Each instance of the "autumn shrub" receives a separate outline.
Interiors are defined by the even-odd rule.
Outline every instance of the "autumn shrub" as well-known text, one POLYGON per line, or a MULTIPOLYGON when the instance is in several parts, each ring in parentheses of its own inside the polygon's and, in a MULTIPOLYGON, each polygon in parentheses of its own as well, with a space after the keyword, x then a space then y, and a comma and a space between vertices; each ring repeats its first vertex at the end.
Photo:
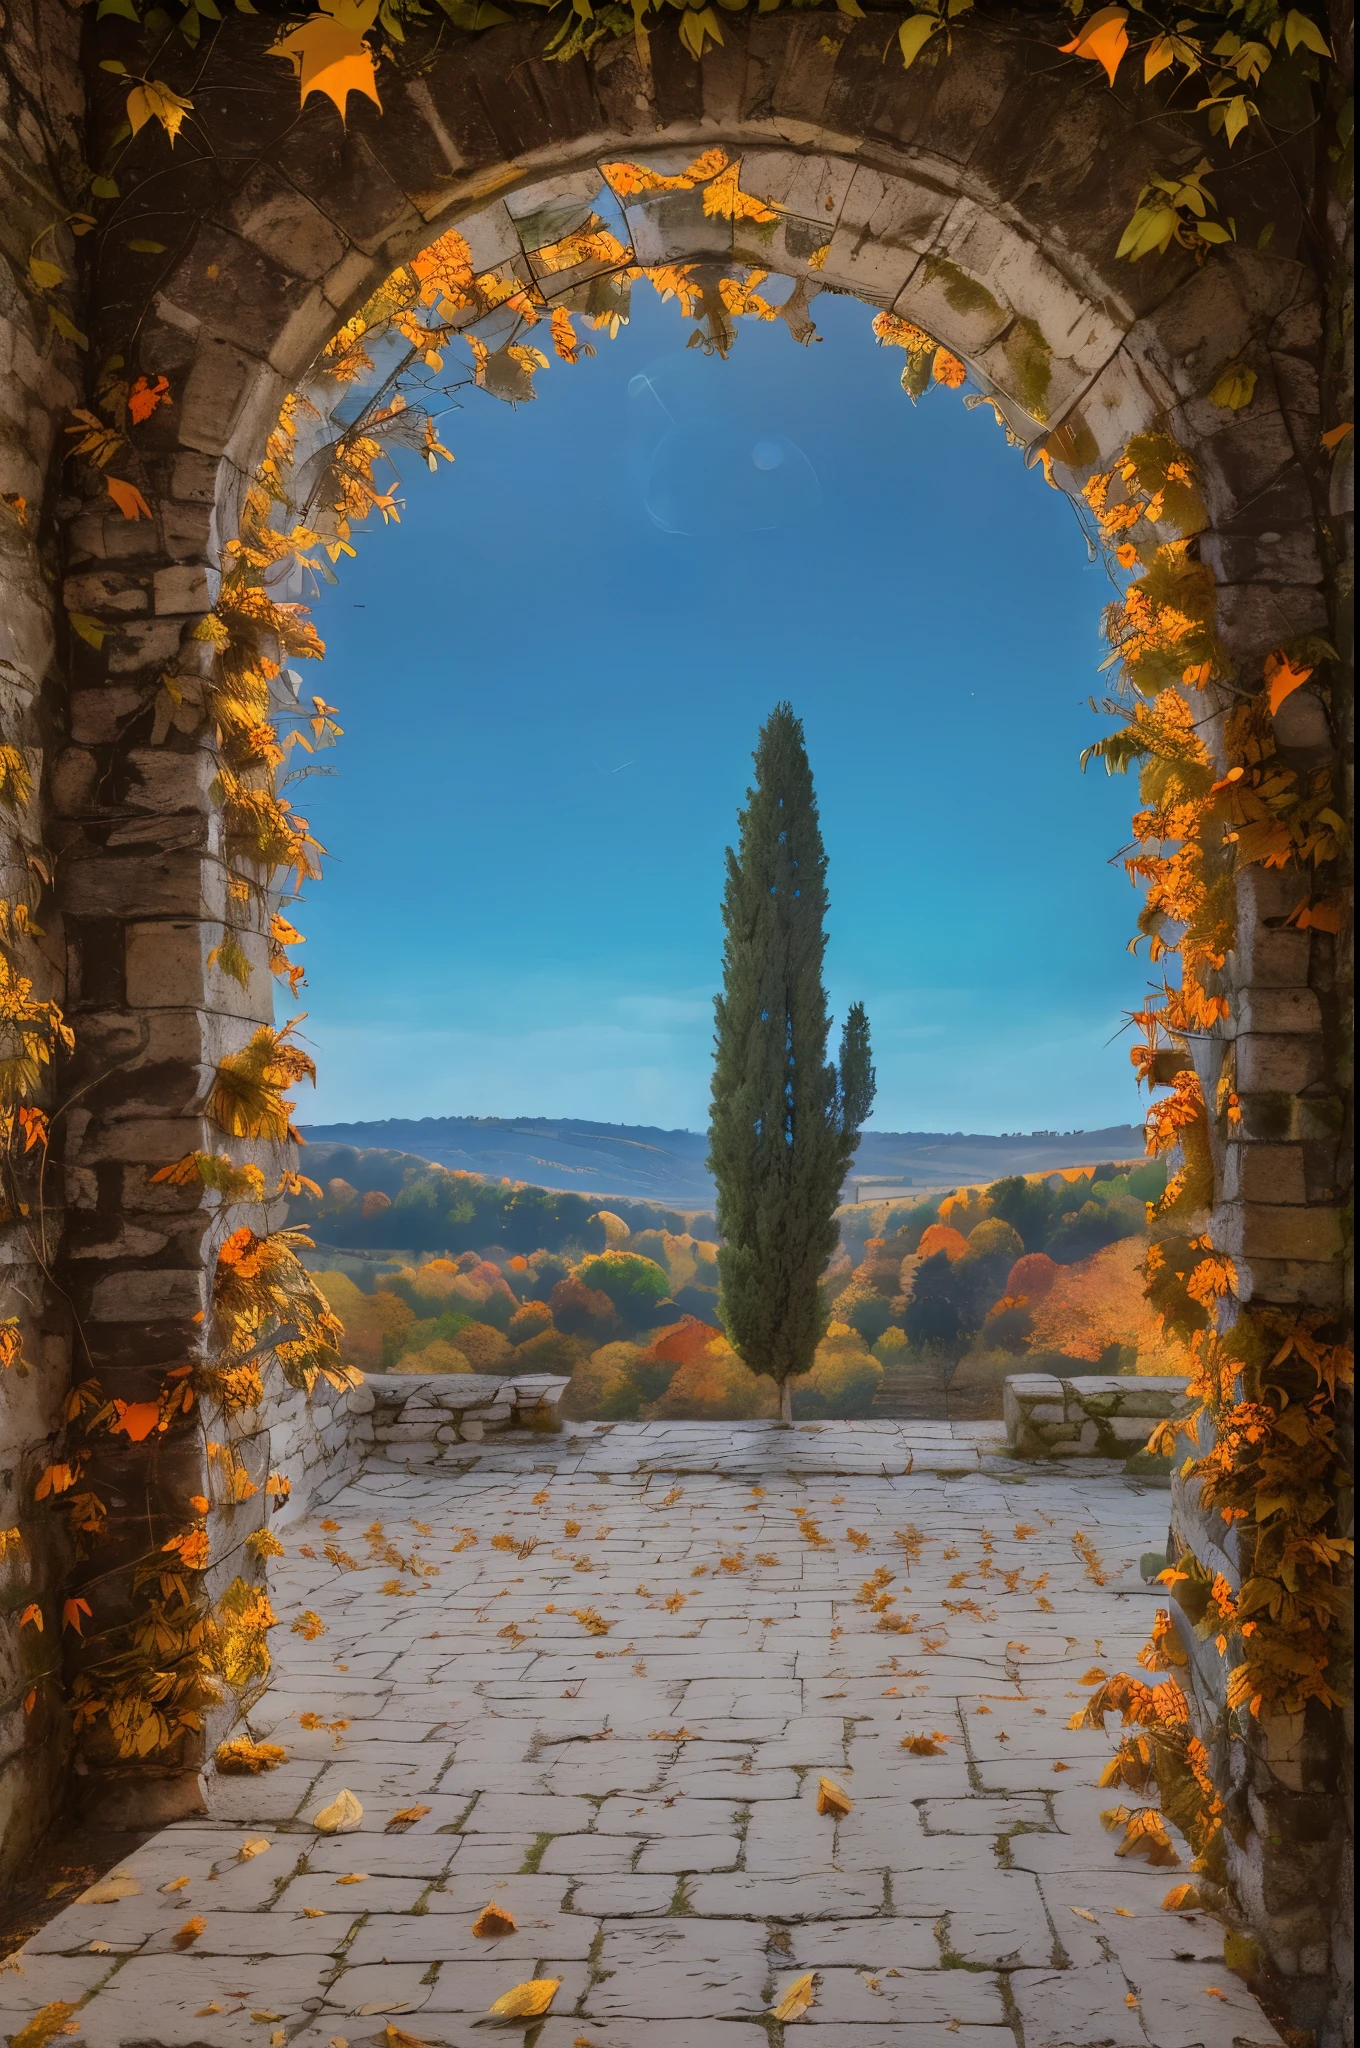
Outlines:
POLYGON ((1137 1373, 1178 1375, 1191 1371, 1188 1353, 1179 1339, 1167 1332, 1145 1296, 1142 1263, 1146 1248, 1142 1238, 1123 1238, 1079 1263, 1060 1267, 1049 1292, 1032 1306, 1031 1354, 1047 1351, 1084 1360, 1089 1371, 1109 1359, 1111 1346, 1132 1348, 1137 1373))
POLYGON ((805 1420, 828 1418, 853 1419, 870 1414, 874 1397, 883 1383, 883 1368, 864 1342, 858 1331, 843 1323, 833 1322, 817 1348, 812 1369, 793 1382, 793 1406, 795 1418, 805 1420))
POLYGON ((917 1245, 917 1257, 922 1263, 943 1252, 951 1262, 963 1258, 968 1250, 966 1237, 957 1229, 947 1224, 933 1223, 924 1231, 917 1245))
POLYGON ((615 1212, 602 1208, 589 1220, 602 1227, 607 1248, 612 1249, 627 1245, 631 1236, 631 1232, 628 1223, 615 1212))
POLYGON ((872 1346, 894 1322, 893 1298, 878 1292, 847 1290, 846 1294, 841 1296, 836 1306, 835 1319, 849 1325, 862 1339, 866 1346, 872 1346))
POLYGON ((974 1348, 986 1351, 1003 1351, 1016 1358, 1026 1350, 1032 1333, 1032 1320, 1027 1299, 1022 1296, 1005 1295, 992 1304, 985 1318, 974 1348))
POLYGON ((512 1345, 518 1346, 554 1328, 552 1313, 546 1302, 535 1299, 525 1302, 515 1313, 508 1324, 506 1333, 512 1345))
POLYGON ((598 1348, 575 1365, 570 1383, 563 1396, 562 1409, 568 1419, 633 1419, 640 1416, 645 1398, 632 1368, 643 1355, 641 1348, 627 1341, 615 1341, 598 1348))
POLYGON ((624 1323, 635 1327, 646 1324, 656 1303, 669 1295, 670 1281, 667 1272, 653 1260, 633 1253, 610 1249, 600 1255, 585 1259, 576 1269, 575 1278, 582 1287, 606 1294, 624 1323))
POLYGON ((461 1346, 462 1334, 473 1326, 473 1319, 461 1311, 448 1311, 437 1317, 410 1321, 384 1339, 383 1353, 384 1363, 388 1370, 398 1370, 400 1360, 412 1354, 417 1354, 435 1342, 461 1346))
POLYGON ((519 1305, 497 1266, 468 1253, 455 1260, 436 1258, 414 1268, 406 1267, 387 1282, 391 1290, 408 1302, 418 1316, 435 1314, 454 1308, 504 1330, 519 1305))
POLYGON ((994 1212, 989 1193, 980 1188, 967 1188, 944 1198, 939 1205, 939 1224, 953 1228, 966 1237, 978 1224, 992 1216, 994 1212))
POLYGON ((1078 1209, 1065 1215, 1052 1231, 1047 1248, 1051 1256, 1061 1264, 1073 1264, 1088 1258, 1094 1253, 1122 1239, 1146 1236, 1146 1212, 1142 1205, 1122 1195, 1105 1203, 1088 1200, 1078 1209))
POLYGON ((415 1317, 410 1305, 386 1289, 366 1295, 346 1273, 329 1271, 313 1274, 317 1287, 345 1328, 340 1350, 343 1360, 366 1371, 379 1371, 384 1367, 384 1342, 394 1342, 415 1317))
POLYGON ((570 1377, 581 1359, 587 1357, 592 1347, 588 1339, 549 1328, 519 1345, 512 1354, 510 1366, 514 1373, 545 1373, 570 1377))
POLYGON ((893 1324, 888 1327, 871 1347, 874 1355, 885 1367, 906 1362, 910 1355, 910 1345, 905 1330, 899 1325, 893 1324))
POLYGON ((778 1393, 772 1380, 752 1373, 733 1350, 725 1337, 718 1333, 699 1355, 678 1366, 654 1412, 660 1418, 732 1420, 775 1416, 778 1408, 778 1393))
POLYGON ((620 1320, 611 1299, 603 1290, 590 1288, 574 1276, 559 1280, 553 1287, 549 1300, 553 1321, 558 1329, 569 1335, 587 1337, 597 1346, 620 1334, 620 1320))
POLYGON ((1046 1253, 1028 1253, 1012 1266, 1005 1283, 1005 1293, 1009 1296, 1024 1296, 1031 1306, 1044 1298, 1051 1290, 1061 1269, 1046 1253))
POLYGON ((485 1370, 482 1366, 474 1367, 465 1350, 443 1339, 435 1338, 425 1346, 402 1352, 389 1370, 399 1375, 433 1373, 446 1374, 461 1374, 485 1370))
POLYGON ((459 1332, 456 1339, 457 1349, 465 1355, 472 1370, 481 1373, 493 1373, 503 1370, 523 1370, 521 1357, 517 1355, 511 1368, 511 1346, 505 1334, 494 1326, 480 1322, 469 1322, 459 1332))

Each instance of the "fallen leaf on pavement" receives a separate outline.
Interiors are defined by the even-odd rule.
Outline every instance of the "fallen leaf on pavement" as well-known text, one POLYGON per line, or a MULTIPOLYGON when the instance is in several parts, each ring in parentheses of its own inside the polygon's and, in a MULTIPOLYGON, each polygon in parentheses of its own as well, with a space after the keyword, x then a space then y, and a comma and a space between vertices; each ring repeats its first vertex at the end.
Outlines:
POLYGON ((332 1802, 318 1810, 311 1821, 314 1828, 323 1833, 335 1833, 351 1831, 359 1827, 363 1817, 363 1808, 361 1803, 350 1790, 342 1788, 332 1802))
POLYGON ((206 1929, 206 1919, 201 1916, 196 1916, 185 1922, 172 1938, 174 1946, 178 1949, 187 1949, 206 1929))
POLYGON ((474 1936, 480 1938, 491 1938, 517 1931, 517 1924, 512 1914, 492 1901, 486 1905, 474 1923, 472 1930, 474 1936))
POLYGON ((141 1895, 142 1888, 137 1878, 127 1871, 118 1871, 92 1885, 78 1896, 74 1903, 82 1905, 91 1905, 117 1902, 127 1898, 141 1895))
POLYGON ((780 2021, 792 2021, 803 2017, 815 2002, 816 1982, 816 1972, 809 1972, 799 1977, 789 1986, 776 2004, 770 2008, 771 2016, 780 2021))
POLYGON ((838 1818, 848 1815, 852 1810, 853 1802, 845 1792, 827 1777, 819 1777, 816 1809, 819 1815, 830 1815, 838 1818))
POLYGON ((516 1986, 493 2002, 487 2016, 505 2020, 539 2017, 547 2012, 562 1980, 550 1978, 528 1980, 516 1986))

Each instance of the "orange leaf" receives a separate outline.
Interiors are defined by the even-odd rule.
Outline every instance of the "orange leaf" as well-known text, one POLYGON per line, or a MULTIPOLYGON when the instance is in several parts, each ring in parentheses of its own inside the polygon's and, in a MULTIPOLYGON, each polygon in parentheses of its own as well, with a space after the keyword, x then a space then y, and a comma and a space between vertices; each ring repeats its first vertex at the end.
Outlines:
POLYGON ((41 1607, 36 1603, 29 1603, 19 1615, 19 1627, 33 1625, 40 1634, 44 1629, 44 1621, 41 1607))
POLYGON ((1321 443, 1329 452, 1335 450, 1353 430, 1353 422, 1345 422, 1321 435, 1321 443))
POLYGON ((299 73, 302 105, 313 92, 320 92, 332 101, 344 122, 349 92, 356 91, 368 97, 382 110, 376 84, 374 55, 364 39, 376 19, 379 0, 321 0, 321 11, 272 46, 270 53, 293 63, 299 73))
POLYGON ((940 345, 935 351, 932 363, 933 380, 949 389, 957 389, 966 381, 967 371, 963 362, 949 350, 940 345))
POLYGON ((1338 897, 1310 905, 1305 899, 1285 922, 1300 930, 1315 929, 1334 934, 1340 933, 1342 919, 1342 904, 1338 897))
POLYGON ((69 1599, 64 1603, 62 1617, 62 1628, 72 1628, 79 1635, 83 1633, 81 1616, 90 1617, 93 1611, 83 1598, 75 1597, 69 1599))
POLYGON ((1297 666, 1281 648, 1267 655, 1264 664, 1264 674, 1268 686, 1270 710, 1274 715, 1286 699, 1309 679, 1314 672, 1312 666, 1297 666))
POLYGON ((201 1916, 196 1916, 186 1922, 173 1936, 174 1946, 178 1949, 187 1949, 206 1929, 206 1919, 201 1916))
POLYGON ((517 1931, 517 1924, 512 1914, 492 1901, 485 1907, 474 1922, 472 1931, 476 1938, 493 1938, 517 1931))
POLYGON ((846 1793, 832 1781, 825 1777, 819 1777, 816 1807, 818 1814, 823 1816, 844 1817, 852 1810, 853 1803, 846 1793))
POLYGON ((109 475, 106 479, 108 493, 126 520, 135 520, 152 517, 151 510, 137 486, 109 475))
POLYGON ((153 383, 145 376, 139 377, 132 387, 128 397, 128 411, 134 423, 139 424, 149 417, 160 404, 173 404, 169 394, 168 379, 162 374, 153 383))
POLYGON ((116 1419, 110 1424, 110 1433, 126 1433, 131 1441, 140 1443, 156 1428, 159 1417, 159 1403, 155 1401, 131 1403, 115 1400, 116 1419))
POLYGON ((1128 16, 1127 9, 1119 6, 1108 6, 1099 10, 1068 44, 1060 46, 1063 54, 1074 54, 1098 63, 1104 68, 1111 85, 1129 44, 1125 26, 1128 16))

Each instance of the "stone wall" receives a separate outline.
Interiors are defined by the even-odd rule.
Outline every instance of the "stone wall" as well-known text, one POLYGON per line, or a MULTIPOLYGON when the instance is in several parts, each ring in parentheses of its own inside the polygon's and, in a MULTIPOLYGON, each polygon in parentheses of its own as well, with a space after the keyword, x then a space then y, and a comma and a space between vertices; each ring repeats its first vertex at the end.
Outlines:
MULTIPOLYGON (((85 83, 78 61, 80 13, 39 0, 6 0, 0 34, 0 152, 6 198, 0 210, 0 746, 19 750, 34 786, 31 802, 0 804, 0 899, 31 910, 40 935, 12 940, 12 924, 0 936, 11 973, 31 979, 37 996, 66 1004, 64 926, 52 892, 53 870, 47 828, 51 761, 65 715, 66 626, 53 600, 60 583, 58 524, 62 424, 84 390, 83 352, 54 325, 54 315, 75 332, 84 324, 76 244, 66 220, 78 193, 74 174, 83 154, 85 83)), ((57 1113, 45 1170, 41 1145, 24 1157, 22 1135, 12 1144, 0 1201, 0 1319, 17 1318, 23 1359, 0 1371, 0 1532, 17 1532, 17 1547, 0 1549, 0 1880, 29 1853, 64 1800, 70 1731, 60 1678, 62 1650, 59 1616, 70 1556, 61 1518, 34 1500, 35 1485, 51 1459, 71 1381, 71 1331, 64 1303, 50 1276, 63 1231, 61 1155, 66 1132, 57 1113), (17 1625, 30 1602, 43 1609, 45 1630, 17 1625)), ((35 1100, 56 1112, 63 1090, 48 1075, 35 1100)))
MULTIPOLYGON (((1201 470, 1212 526, 1197 545, 1216 575, 1223 642, 1244 679, 1282 639, 1322 631, 1348 652, 1349 452, 1330 466, 1319 429, 1352 415, 1343 295, 1350 213, 1340 192, 1300 206, 1321 175, 1307 135, 1226 172, 1222 196, 1243 237, 1201 269, 1181 248, 1130 267, 1113 254, 1136 189, 1149 172, 1202 154, 1200 130, 1116 95, 1034 39, 994 37, 960 22, 949 62, 904 72, 882 62, 883 22, 787 12, 725 24, 725 43, 694 65, 670 35, 606 46, 593 64, 544 62, 541 25, 511 23, 475 40, 413 33, 384 71, 383 112, 355 98, 345 127, 319 96, 299 114, 294 78, 266 53, 272 21, 232 14, 196 50, 166 47, 165 82, 194 96, 195 118, 172 152, 154 121, 122 152, 118 257, 101 263, 86 306, 26 271, 40 229, 64 275, 78 275, 62 180, 85 102, 75 74, 75 15, 62 0, 25 0, 6 27, 8 146, 29 180, 8 216, 5 320, 19 400, 3 420, 4 487, 39 508, 25 527, 0 507, 3 691, 51 802, 44 835, 30 812, 11 872, 43 875, 44 966, 78 1027, 58 1130, 68 1203, 58 1297, 12 1266, 42 1376, 5 1382, 12 1409, 4 1465, 26 1525, 29 1480, 67 1389, 62 1299, 78 1330, 83 1367, 112 1398, 148 1400, 172 1364, 196 1361, 223 1217, 207 1191, 152 1184, 150 1173, 192 1150, 222 1148, 202 1109, 215 1065, 272 1012, 263 938, 246 939, 255 972, 247 991, 211 963, 228 904, 212 736, 200 709, 208 646, 194 637, 279 401, 392 268, 457 222, 483 265, 503 264, 565 297, 596 273, 539 274, 537 211, 621 153, 672 174, 716 142, 743 156, 742 186, 780 209, 769 233, 707 214, 693 191, 634 194, 623 223, 637 261, 772 267, 811 292, 828 285, 922 323, 985 379, 1022 442, 1063 429, 1056 474, 1071 488, 1138 430, 1165 427, 1201 470), (54 457, 70 404, 90 402, 89 368, 117 352, 172 393, 136 436, 136 476, 153 516, 128 522, 111 505, 98 469, 68 469, 59 499, 54 457), (1256 370, 1252 405, 1233 413, 1209 396, 1229 363, 1256 370), (53 307, 90 336, 88 358, 48 324, 53 307), (67 632, 68 611, 94 622, 86 638, 67 632)), ((1212 1100, 1231 1052, 1243 1118, 1219 1144, 1214 1240, 1234 1255, 1244 1301, 1339 1305, 1341 1218, 1350 1192, 1343 1051, 1351 967, 1336 935, 1286 925, 1302 892, 1297 874, 1243 874, 1229 1026, 1197 1042, 1194 1056, 1212 1100)), ((156 1452, 108 1438, 91 1469, 113 1516, 102 1552, 68 1583, 116 1626, 149 1528, 165 1540, 212 1481, 201 1430, 184 1429, 156 1452)), ((201 1745, 131 1766, 87 1745, 87 1785, 148 1815, 194 1799, 201 1745)), ((242 1455, 261 1487, 285 1438, 299 1493, 330 1485, 348 1455, 329 1422, 263 1417, 242 1455)), ((1289 698, 1276 725, 1286 766, 1306 777, 1347 745, 1348 712, 1314 683, 1289 698)), ((54 1688, 22 1727, 16 1709, 27 1643, 5 1672, 9 1753, 24 1743, 35 1817, 50 1811, 63 1738, 54 1688)), ((1277 1808, 1244 1800, 1243 1827, 1267 1862, 1275 1835, 1308 1825, 1313 1781, 1291 1792, 1284 1773, 1277 1808)), ((214 1585, 239 1572, 264 1498, 213 1509, 214 1585)), ((99 161, 122 117, 126 86, 88 62, 89 162, 99 161)), ((52 1587, 61 1571, 51 1540, 32 1531, 23 1572, 52 1587)), ((131 25, 101 23, 101 50, 140 61, 131 25)), ((1224 689, 1204 730, 1222 761, 1224 689)))
POLYGON ((1156 1420, 1188 1412, 1185 1377, 1080 1376, 1068 1378, 1038 1373, 1007 1376, 1004 1393, 1004 1412, 1008 1445, 1021 1457, 1120 1459, 1128 1470, 1170 1477, 1170 1460, 1147 1453, 1146 1444, 1156 1420))

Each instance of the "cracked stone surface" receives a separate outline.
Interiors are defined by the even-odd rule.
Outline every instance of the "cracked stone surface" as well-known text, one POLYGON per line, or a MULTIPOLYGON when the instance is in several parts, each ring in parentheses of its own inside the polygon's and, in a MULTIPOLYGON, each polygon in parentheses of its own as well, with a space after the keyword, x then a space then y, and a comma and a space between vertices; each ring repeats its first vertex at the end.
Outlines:
POLYGON ((50 2000, 68 1999, 87 2048, 381 2048, 389 2025, 437 2048, 473 2048, 491 2001, 530 1976, 561 1980, 547 2020, 511 2030, 533 2048, 779 2048, 806 2035, 816 2048, 1223 2048, 1273 2039, 1261 2009, 1223 1965, 1221 1931, 1205 1914, 1165 1914, 1160 1901, 1179 1874, 1117 1859, 1097 1816, 1115 1796, 1096 1787, 1114 1737, 1066 1726, 1100 1669, 1129 1667, 1153 1619, 1136 1560, 1164 1543, 1167 1497, 1106 1466, 1018 1465, 999 1456, 988 1427, 882 1423, 811 1426, 635 1425, 499 1441, 455 1467, 374 1465, 325 1509, 291 1527, 271 1570, 273 1679, 248 1716, 251 1735, 284 1746, 288 1762, 261 1777, 210 1777, 206 1815, 161 1831, 124 1865, 139 1889, 114 1903, 68 1906, 0 1976, 0 2031, 14 2035, 50 2000), (818 1972, 816 2004, 783 2028, 768 2010, 805 1970, 818 1972), (311 1821, 344 1788, 363 1804, 357 1830, 328 1836, 311 1821), (515 1932, 480 1940, 472 1923, 491 1898, 514 1915, 515 1932), (843 1819, 815 1811, 823 1775, 854 1802, 843 1819), (1095 1547, 1102 1585, 1072 1548, 1077 1530, 1095 1547), (310 1608, 327 1624, 311 1641, 290 1626, 310 1608))

